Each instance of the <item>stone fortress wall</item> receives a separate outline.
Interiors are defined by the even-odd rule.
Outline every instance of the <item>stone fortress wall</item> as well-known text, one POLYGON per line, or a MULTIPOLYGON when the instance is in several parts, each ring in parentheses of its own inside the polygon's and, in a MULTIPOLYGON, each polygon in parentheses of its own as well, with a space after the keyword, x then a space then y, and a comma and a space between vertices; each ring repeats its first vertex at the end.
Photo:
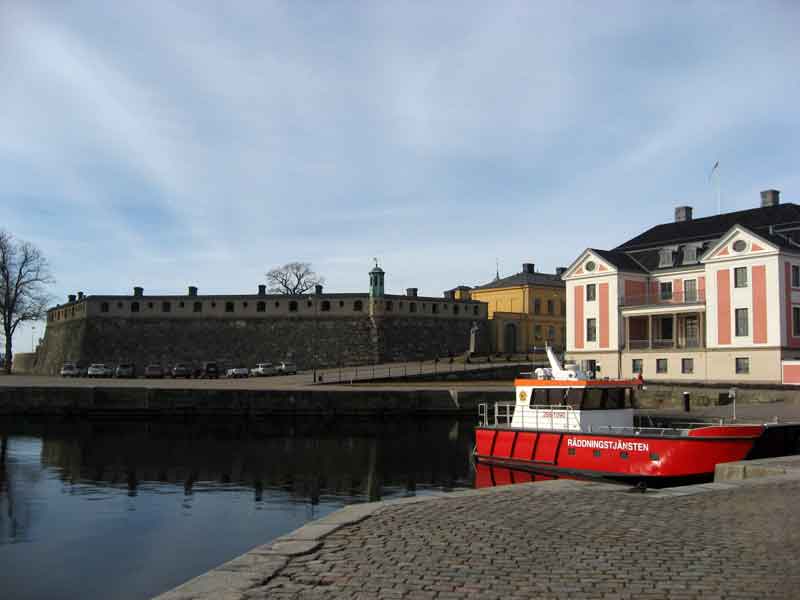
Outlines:
POLYGON ((156 363, 166 367, 184 361, 198 366, 204 361, 216 360, 227 366, 241 365, 251 367, 260 362, 293 359, 300 368, 364 365, 392 361, 419 360, 467 352, 470 346, 471 329, 476 329, 476 352, 487 350, 487 305, 481 302, 455 299, 451 293, 439 298, 417 296, 417 289, 410 288, 405 295, 384 295, 382 271, 380 287, 371 285, 370 293, 325 294, 320 285, 312 295, 292 296, 267 294, 263 285, 252 295, 198 295, 196 287, 190 287, 186 295, 146 296, 142 287, 136 287, 132 296, 71 295, 67 303, 50 309, 44 339, 38 350, 35 373, 56 375, 65 361, 88 363, 99 362, 115 365, 124 362, 134 362, 140 373, 147 364, 156 363))

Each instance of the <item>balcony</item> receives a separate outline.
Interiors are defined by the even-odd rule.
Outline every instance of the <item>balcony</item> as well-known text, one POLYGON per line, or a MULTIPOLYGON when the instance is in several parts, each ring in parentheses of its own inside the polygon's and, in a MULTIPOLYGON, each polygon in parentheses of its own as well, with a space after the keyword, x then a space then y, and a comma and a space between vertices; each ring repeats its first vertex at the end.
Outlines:
POLYGON ((642 295, 633 295, 623 297, 620 301, 620 306, 625 307, 671 306, 705 304, 704 289, 697 292, 691 292, 687 293, 683 292, 661 293, 646 293, 642 295))
POLYGON ((695 313, 637 316, 624 317, 624 324, 626 339, 624 345, 629 351, 646 350, 691 349, 699 349, 704 347, 705 327, 705 321, 703 313, 699 311, 695 313))

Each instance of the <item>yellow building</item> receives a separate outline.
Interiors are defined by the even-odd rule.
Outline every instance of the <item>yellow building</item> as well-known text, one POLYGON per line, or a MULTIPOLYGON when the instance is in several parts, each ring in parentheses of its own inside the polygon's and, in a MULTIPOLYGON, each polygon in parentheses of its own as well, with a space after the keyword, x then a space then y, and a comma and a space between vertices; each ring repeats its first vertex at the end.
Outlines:
POLYGON ((524 262, 522 272, 502 279, 498 277, 490 283, 472 288, 460 287, 453 290, 455 296, 487 303, 491 338, 491 348, 493 352, 512 353, 528 353, 535 347, 541 349, 547 343, 559 350, 565 348, 566 334, 565 284, 560 277, 566 269, 558 268, 554 274, 536 272, 533 264, 524 262))

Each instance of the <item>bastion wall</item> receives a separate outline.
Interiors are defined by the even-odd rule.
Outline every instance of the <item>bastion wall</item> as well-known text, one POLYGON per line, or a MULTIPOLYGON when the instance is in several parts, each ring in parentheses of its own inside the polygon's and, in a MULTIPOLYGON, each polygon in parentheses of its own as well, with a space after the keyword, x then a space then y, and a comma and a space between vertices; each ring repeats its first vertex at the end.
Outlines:
POLYGON ((169 366, 186 361, 198 367, 204 361, 216 360, 224 366, 239 365, 253 367, 256 363, 292 359, 302 368, 363 365, 391 361, 420 360, 466 352, 469 348, 471 326, 477 324, 477 351, 485 351, 486 319, 440 319, 422 316, 370 316, 365 314, 357 317, 271 317, 239 319, 187 318, 176 319, 112 317, 75 319, 48 323, 44 339, 40 347, 35 372, 42 374, 57 374, 65 361, 113 364, 133 361, 140 373, 147 364, 154 363, 169 366))

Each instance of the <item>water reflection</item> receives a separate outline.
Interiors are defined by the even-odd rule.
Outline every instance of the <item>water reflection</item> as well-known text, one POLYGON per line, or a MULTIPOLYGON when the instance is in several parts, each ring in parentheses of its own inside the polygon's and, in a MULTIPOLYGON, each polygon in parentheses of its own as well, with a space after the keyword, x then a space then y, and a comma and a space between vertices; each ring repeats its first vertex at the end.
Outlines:
POLYGON ((382 421, 330 420, 316 418, 255 421, 131 422, 0 422, 0 588, 15 598, 147 598, 254 547, 348 503, 473 486, 473 476, 469 456, 473 445, 472 420, 435 419, 382 421))

